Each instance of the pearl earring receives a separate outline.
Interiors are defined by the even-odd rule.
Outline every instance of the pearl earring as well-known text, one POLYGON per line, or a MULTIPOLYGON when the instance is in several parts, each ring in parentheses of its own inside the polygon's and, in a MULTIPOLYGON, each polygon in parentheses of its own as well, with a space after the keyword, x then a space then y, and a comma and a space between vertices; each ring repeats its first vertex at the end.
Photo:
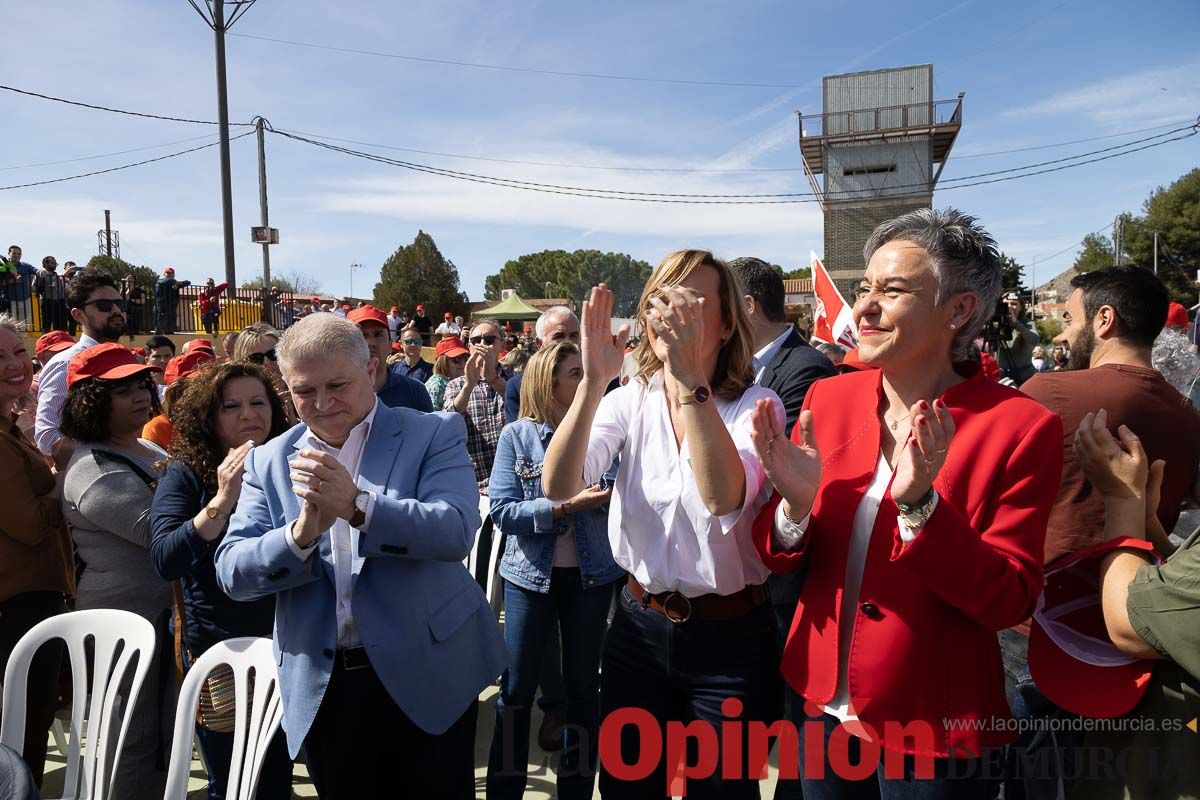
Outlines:
POLYGON ((950 323, 949 326, 950 329, 953 330, 957 328, 957 325, 954 323, 950 323))

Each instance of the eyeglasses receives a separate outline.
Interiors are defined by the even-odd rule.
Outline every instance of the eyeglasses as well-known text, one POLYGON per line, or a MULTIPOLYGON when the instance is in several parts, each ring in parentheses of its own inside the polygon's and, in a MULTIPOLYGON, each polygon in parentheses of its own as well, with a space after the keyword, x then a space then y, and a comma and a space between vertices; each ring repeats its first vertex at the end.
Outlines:
POLYGON ((267 359, 275 363, 278 359, 275 347, 269 350, 262 353, 253 353, 248 355, 247 358, 250 362, 262 366, 267 359))
POLYGON ((126 301, 122 299, 98 299, 88 301, 84 303, 84 308, 90 305, 95 305, 98 311, 102 313, 110 313, 115 308, 123 312, 126 310, 126 301))
POLYGON ((474 336, 469 338, 470 344, 478 344, 482 343, 491 346, 500 338, 496 335, 488 335, 486 336, 474 336))
POLYGON ((411 339, 403 339, 402 342, 405 345, 417 345, 422 344, 422 339, 418 338, 411 339))
POLYGON ((451 359, 451 363, 456 364, 465 364, 468 359, 468 356, 459 356, 451 359))

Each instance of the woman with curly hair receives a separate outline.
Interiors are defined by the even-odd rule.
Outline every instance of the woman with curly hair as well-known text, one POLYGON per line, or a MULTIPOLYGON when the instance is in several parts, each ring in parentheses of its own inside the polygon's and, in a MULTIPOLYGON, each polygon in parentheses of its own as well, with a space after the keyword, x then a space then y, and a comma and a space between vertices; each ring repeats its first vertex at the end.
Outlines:
MULTIPOLYGON (((244 462, 251 449, 287 430, 287 422, 282 404, 266 372, 253 364, 232 362, 193 374, 171 412, 176 435, 153 503, 151 557, 160 578, 181 583, 183 618, 183 656, 190 662, 218 642, 239 636, 272 636, 275 603, 272 595, 249 603, 232 600, 219 589, 212 557, 240 496, 244 462)), ((234 735, 197 726, 197 734, 209 772, 208 798, 216 800, 225 796, 234 735)), ((268 754, 258 788, 258 798, 291 798, 291 765, 281 738, 277 738, 268 754)))
MULTIPOLYGON (((146 422, 159 411, 158 392, 150 374, 158 368, 141 364, 129 350, 114 342, 91 346, 72 357, 67 368, 67 394, 60 428, 62 434, 79 443, 68 463, 63 488, 63 508, 80 556, 86 566, 78 580, 76 609, 112 608, 137 613, 155 625, 160 642, 164 642, 171 591, 155 574, 149 555, 151 502, 158 477, 157 462, 166 457, 166 451, 139 436, 146 422)), ((159 671, 153 664, 144 680, 131 716, 115 779, 113 796, 137 800, 163 797, 166 775, 159 765, 165 744, 160 735, 174 711, 174 699, 159 678, 159 671)))

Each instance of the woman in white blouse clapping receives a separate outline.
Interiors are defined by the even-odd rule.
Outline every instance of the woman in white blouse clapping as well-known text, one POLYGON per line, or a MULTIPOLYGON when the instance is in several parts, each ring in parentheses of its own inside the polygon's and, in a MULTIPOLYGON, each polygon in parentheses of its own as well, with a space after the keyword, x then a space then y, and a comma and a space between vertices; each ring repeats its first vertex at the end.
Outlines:
MULTIPOLYGON (((771 400, 782 426, 784 411, 775 393, 753 384, 753 341, 739 283, 727 265, 707 251, 685 250, 667 256, 645 284, 637 314, 646 334, 633 354, 637 377, 605 396, 605 388, 621 369, 627 326, 613 338, 611 327, 612 293, 601 283, 583 309, 583 380, 548 449, 543 470, 544 493, 551 499, 569 498, 598 480, 618 454, 621 462, 610 505, 609 538, 615 561, 630 574, 604 648, 601 682, 601 718, 618 708, 643 708, 659 723, 659 743, 668 722, 707 721, 719 741, 727 710, 741 722, 777 720, 781 683, 764 567, 750 538, 751 525, 771 492, 751 439, 755 401, 771 400)), ((606 768, 611 755, 601 752, 600 790, 604 797, 661 798, 666 794, 668 767, 663 758, 642 781, 620 780, 606 768)), ((722 777, 722 747, 712 776, 691 782, 688 797, 758 798, 757 774, 740 781, 722 777)), ((620 758, 626 764, 645 763, 642 754, 655 743, 641 741, 637 725, 621 729, 620 758)))

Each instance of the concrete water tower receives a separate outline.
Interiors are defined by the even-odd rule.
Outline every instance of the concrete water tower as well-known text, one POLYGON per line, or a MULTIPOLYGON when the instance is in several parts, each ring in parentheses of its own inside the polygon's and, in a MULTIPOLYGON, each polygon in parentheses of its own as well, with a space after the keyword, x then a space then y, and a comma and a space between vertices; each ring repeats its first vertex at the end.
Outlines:
POLYGON ((799 115, 800 146, 805 172, 824 212, 824 264, 844 296, 863 273, 862 249, 872 230, 881 222, 917 208, 931 206, 933 192, 962 124, 962 92, 953 100, 934 100, 933 67, 928 64, 824 77, 822 115, 799 115))

